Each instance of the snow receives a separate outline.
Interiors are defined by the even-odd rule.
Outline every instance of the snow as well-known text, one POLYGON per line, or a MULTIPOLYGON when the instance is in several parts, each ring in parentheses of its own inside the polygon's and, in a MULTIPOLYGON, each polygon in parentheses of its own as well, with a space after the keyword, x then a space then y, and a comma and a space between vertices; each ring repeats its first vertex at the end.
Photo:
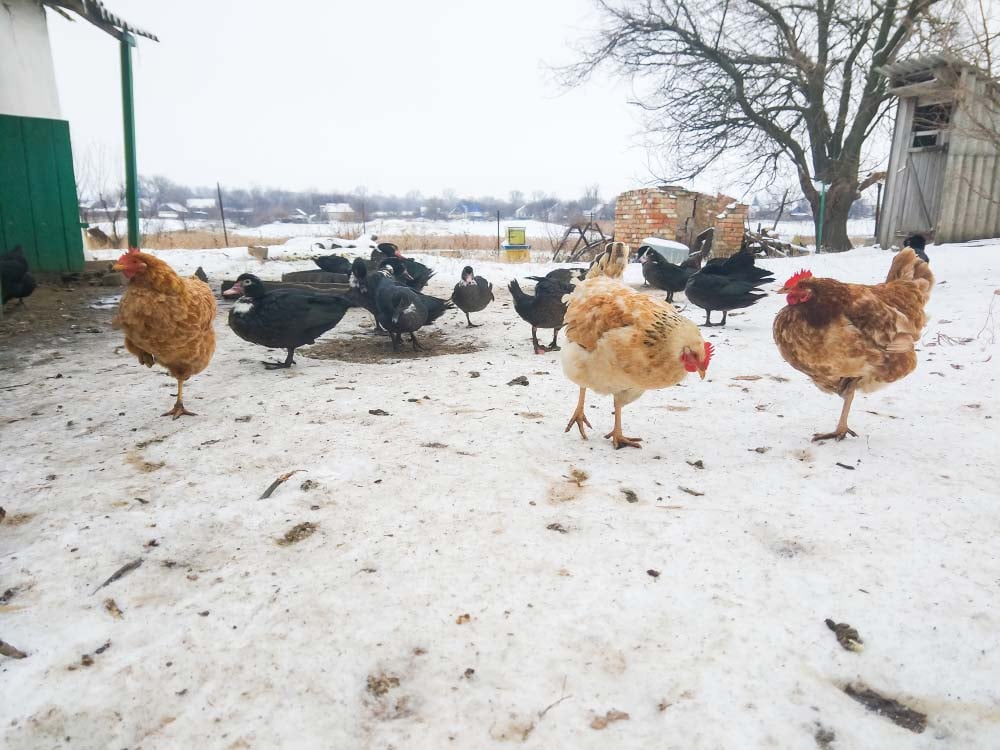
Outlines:
MULTIPOLYGON (((834 427, 841 405, 779 359, 769 328, 783 301, 774 295, 706 334, 717 348, 706 380, 649 393, 624 410, 625 434, 645 437, 645 449, 614 451, 601 436, 612 424, 610 398, 589 396, 590 441, 562 432, 576 401, 576 389, 561 373, 558 354, 532 355, 528 327, 511 309, 506 282, 552 266, 473 263, 494 284, 497 300, 467 328, 461 313, 445 316, 426 356, 403 355, 372 362, 319 359, 302 349, 290 370, 264 371, 266 352, 235 337, 225 325, 228 304, 220 304, 216 358, 185 387, 185 403, 199 415, 174 422, 156 416, 171 405, 174 384, 162 370, 143 368, 121 348, 121 332, 59 337, 0 354, 6 391, 2 413, 6 523, 0 525, 0 589, 18 588, 0 610, 1 638, 29 653, 22 661, 0 657, 0 745, 6 748, 104 747, 488 748, 814 748, 819 727, 836 733, 835 748, 1000 748, 998 658, 1000 639, 996 424, 999 242, 928 248, 937 280, 915 374, 855 402, 851 424, 861 437, 817 446, 811 432, 834 427), (866 710, 841 691, 846 683, 863 683, 928 715, 928 729, 918 736, 866 710), (822 621, 828 617, 856 626, 866 644, 861 654, 842 650, 822 621), (287 546, 275 542, 303 521, 318 525, 313 535, 287 546), (139 557, 144 565, 95 593, 114 570, 139 557), (590 722, 614 709, 630 717, 595 730, 590 722), (266 500, 257 499, 277 476, 302 468, 266 500), (465 342, 473 352, 432 356, 434 347, 465 342), (110 597, 124 614, 117 620, 103 606, 110 597), (523 374, 529 386, 507 385, 523 374)), ((882 280, 892 254, 865 247, 848 253, 763 262, 781 282, 800 268, 860 283, 882 280)), ((243 250, 159 252, 185 273, 202 264, 215 282, 257 264, 268 279, 312 264, 288 258, 254 262, 243 250)), ((446 297, 466 261, 416 255, 439 271, 429 291, 446 297)), ((354 309, 323 342, 369 338, 369 315, 354 309)), ((639 288, 642 270, 634 263, 625 277, 639 288)))
MULTIPOLYGON (((782 220, 777 223, 777 235, 783 239, 790 240, 796 236, 815 237, 815 226, 811 218, 802 220, 782 220)), ((874 236, 875 228, 875 222, 873 218, 865 219, 849 219, 847 223, 847 232, 849 237, 870 238, 874 236)), ((774 221, 770 220, 750 218, 748 222, 750 227, 756 231, 758 224, 769 230, 774 226, 774 221)))

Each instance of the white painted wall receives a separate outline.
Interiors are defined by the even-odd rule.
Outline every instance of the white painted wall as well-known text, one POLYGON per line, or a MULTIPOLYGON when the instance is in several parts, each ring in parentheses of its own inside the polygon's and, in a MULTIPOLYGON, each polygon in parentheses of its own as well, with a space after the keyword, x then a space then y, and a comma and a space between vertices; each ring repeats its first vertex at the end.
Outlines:
POLYGON ((37 0, 0 0, 0 114, 57 119, 61 118, 45 10, 37 0))

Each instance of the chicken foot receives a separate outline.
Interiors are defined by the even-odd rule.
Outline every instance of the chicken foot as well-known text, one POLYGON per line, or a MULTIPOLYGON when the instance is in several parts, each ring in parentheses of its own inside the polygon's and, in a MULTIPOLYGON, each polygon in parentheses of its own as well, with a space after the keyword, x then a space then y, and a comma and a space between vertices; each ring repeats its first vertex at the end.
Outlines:
POLYGON ((532 326, 532 340, 535 354, 543 354, 547 352, 547 349, 539 344, 537 336, 537 327, 532 326))
POLYGON ((642 438, 624 436, 622 432, 621 417, 621 413, 623 406, 617 395, 614 398, 615 421, 613 430, 604 436, 606 439, 610 437, 616 450, 626 446, 630 447, 641 448, 642 438))
POLYGON ((471 328, 474 327, 481 327, 482 324, 473 324, 470 317, 468 312, 465 312, 467 319, 467 327, 471 328))
POLYGON ((419 344, 414 334, 415 333, 410 333, 410 338, 413 350, 416 351, 423 351, 424 347, 419 344))
POLYGON ((170 416, 175 420, 183 415, 196 416, 196 414, 187 410, 184 406, 182 401, 183 381, 178 378, 177 381, 178 385, 176 401, 172 409, 160 415, 163 416, 170 416))
POLYGON ((856 388, 856 383, 852 382, 841 394, 844 402, 840 419, 834 432, 826 433, 815 433, 812 440, 814 442, 831 439, 839 441, 843 440, 848 433, 853 437, 857 437, 857 433, 849 428, 847 422, 848 416, 852 403, 856 388))
POLYGON ((586 393, 586 388, 581 387, 579 391, 579 396, 576 408, 564 431, 568 433, 575 423, 580 432, 582 439, 586 440, 588 439, 583 426, 592 427, 587 418, 584 412, 584 408, 586 393))
POLYGON ((271 362, 265 361, 263 363, 268 370, 288 368, 295 364, 293 357, 295 349, 293 348, 287 348, 287 356, 284 362, 271 362))

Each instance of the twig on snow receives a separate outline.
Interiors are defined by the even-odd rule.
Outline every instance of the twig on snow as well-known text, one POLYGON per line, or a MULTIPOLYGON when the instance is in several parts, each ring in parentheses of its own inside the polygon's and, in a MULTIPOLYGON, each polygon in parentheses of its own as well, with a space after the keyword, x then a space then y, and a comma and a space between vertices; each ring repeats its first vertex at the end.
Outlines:
POLYGON ((564 675, 564 678, 561 690, 563 694, 561 697, 549 705, 538 713, 538 718, 541 719, 546 715, 548 711, 567 699, 572 698, 572 695, 565 694, 566 680, 567 679, 564 675))
POLYGON ((302 468, 297 470, 294 470, 281 475, 266 489, 259 499, 268 499, 279 486, 290 478, 295 474, 304 471, 302 468))
POLYGON ((143 559, 138 557, 137 559, 125 564, 94 590, 94 595, 99 590, 118 580, 142 565, 143 559))

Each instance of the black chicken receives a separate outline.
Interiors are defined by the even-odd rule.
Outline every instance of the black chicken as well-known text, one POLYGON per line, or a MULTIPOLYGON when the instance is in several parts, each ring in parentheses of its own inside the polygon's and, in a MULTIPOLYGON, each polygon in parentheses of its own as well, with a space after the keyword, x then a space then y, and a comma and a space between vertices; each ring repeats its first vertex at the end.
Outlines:
POLYGON ((452 302, 419 293, 397 280, 402 268, 402 259, 389 256, 375 273, 368 273, 365 263, 356 261, 353 267, 352 285, 357 284, 359 289, 374 303, 376 321, 391 334, 394 350, 399 350, 403 333, 408 333, 414 350, 422 349, 413 333, 422 327, 436 320, 448 310, 455 307, 452 302))
POLYGON ((395 243, 379 243, 376 249, 372 251, 370 262, 366 265, 369 273, 378 270, 387 258, 398 258, 403 264, 393 264, 393 269, 397 280, 411 288, 420 291, 425 287, 435 272, 427 266, 409 258, 404 257, 395 243))
POLYGON ((29 272, 28 265, 21 246, 17 245, 11 250, 0 255, 0 302, 5 303, 12 299, 18 299, 21 305, 25 304, 23 300, 31 294, 36 287, 35 279, 29 272))
POLYGON ((466 314, 468 327, 479 327, 472 323, 468 313, 482 311, 494 298, 491 282, 480 276, 475 276, 472 266, 465 266, 462 272, 462 280, 454 287, 452 298, 456 306, 466 314))
POLYGON ((913 249, 918 257, 925 262, 929 263, 929 258, 926 253, 926 240, 924 236, 919 234, 915 234, 906 238, 903 243, 903 247, 909 247, 913 249))
POLYGON ((294 364, 294 352, 297 347, 314 343, 317 338, 337 325, 352 305, 351 301, 341 296, 298 288, 270 289, 254 274, 241 274, 234 285, 223 294, 227 297, 239 297, 229 314, 228 325, 238 336, 248 342, 271 348, 282 348, 288 350, 285 362, 263 362, 267 369, 287 368, 294 364))
POLYGON ((672 303, 674 294, 684 290, 688 280, 697 272, 701 265, 702 253, 693 253, 679 265, 669 262, 658 252, 653 248, 647 245, 640 247, 637 258, 642 265, 643 276, 647 283, 655 288, 667 292, 666 301, 672 303))
POLYGON ((705 326, 726 325, 728 311, 749 307, 767 294, 759 289, 759 285, 775 280, 770 271, 754 266, 754 254, 747 252, 740 252, 732 256, 722 259, 713 259, 707 263, 703 269, 690 277, 685 287, 685 294, 690 302, 706 311, 706 319, 705 326), (711 311, 720 310, 723 314, 721 322, 716 324, 711 323, 711 311))
MULTIPOLYGON (((561 269, 555 269, 547 273, 545 277, 562 283, 574 286, 585 279, 589 269, 587 268, 575 268, 561 269)), ((536 277, 527 277, 531 279, 536 277)))
POLYGON ((513 297, 515 310, 520 317, 532 326, 532 343, 536 354, 559 350, 557 343, 558 331, 563 325, 566 305, 562 300, 563 296, 574 292, 573 287, 556 280, 543 277, 528 277, 537 281, 533 295, 524 292, 516 279, 510 282, 509 289, 513 297), (537 328, 551 328, 554 332, 552 343, 548 347, 540 346, 537 337, 537 328))
POLYGON ((341 255, 331 254, 333 255, 320 256, 313 258, 314 263, 322 270, 328 272, 337 274, 350 275, 352 266, 351 261, 341 255))

